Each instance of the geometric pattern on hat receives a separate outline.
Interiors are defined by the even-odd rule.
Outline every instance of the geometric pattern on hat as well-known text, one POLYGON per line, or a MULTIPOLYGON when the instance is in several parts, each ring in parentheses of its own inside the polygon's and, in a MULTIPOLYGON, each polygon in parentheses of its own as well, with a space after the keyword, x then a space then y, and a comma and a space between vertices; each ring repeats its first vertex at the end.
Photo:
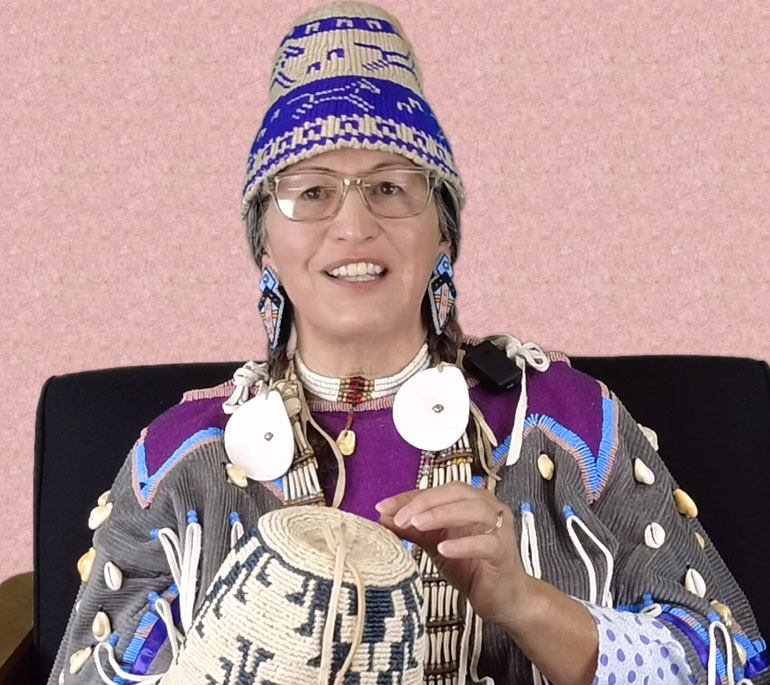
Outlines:
POLYGON ((251 200, 262 192, 265 181, 289 165, 331 150, 345 148, 363 148, 400 154, 420 166, 433 170, 437 176, 454 187, 462 207, 465 201, 465 191, 454 161, 451 147, 423 93, 421 74, 411 45, 397 20, 379 7, 367 3, 341 2, 323 6, 300 17, 283 40, 276 54, 271 78, 269 107, 250 151, 242 204, 242 217, 246 216, 251 200))
POLYGON ((379 685, 384 683, 422 685, 425 627, 422 583, 414 560, 394 533, 366 519, 328 507, 298 506, 272 511, 260 517, 256 528, 245 534, 226 557, 206 593, 177 659, 163 679, 164 685, 240 683, 287 685, 317 685, 324 655, 324 633, 328 619, 334 621, 329 682, 335 682, 352 648, 358 628, 361 639, 342 684, 379 685), (345 571, 336 583, 340 599, 329 614, 335 587, 336 551, 331 550, 323 533, 324 527, 338 531, 345 550, 345 571), (359 588, 350 566, 359 574, 364 590, 363 626, 358 625, 359 588))

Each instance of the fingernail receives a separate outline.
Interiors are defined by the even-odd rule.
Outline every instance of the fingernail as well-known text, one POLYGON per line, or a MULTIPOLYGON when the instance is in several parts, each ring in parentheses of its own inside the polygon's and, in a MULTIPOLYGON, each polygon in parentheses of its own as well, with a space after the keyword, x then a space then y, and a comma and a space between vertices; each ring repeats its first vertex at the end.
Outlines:
POLYGON ((403 528, 409 523, 409 518, 408 514, 405 514, 402 509, 394 518, 394 522, 398 527, 403 528))
POLYGON ((427 519, 428 518, 421 514, 416 514, 418 515, 413 516, 409 524, 413 527, 420 529, 421 524, 424 524, 427 519))
POLYGON ((375 504, 375 509, 380 513, 385 514, 392 513, 394 509, 395 503, 394 498, 387 498, 375 504))

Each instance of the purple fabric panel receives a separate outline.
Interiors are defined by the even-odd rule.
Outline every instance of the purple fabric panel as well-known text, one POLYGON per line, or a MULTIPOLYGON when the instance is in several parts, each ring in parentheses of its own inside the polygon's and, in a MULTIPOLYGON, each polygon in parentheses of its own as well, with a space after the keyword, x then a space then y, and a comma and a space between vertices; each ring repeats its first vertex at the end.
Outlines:
POLYGON ((770 665, 770 661, 768 658, 768 651, 766 650, 748 661, 745 668, 745 676, 748 678, 754 678, 764 672, 770 665))
POLYGON ((518 387, 509 392, 496 395, 490 393, 479 385, 470 390, 471 400, 478 406, 496 437, 499 445, 505 441, 512 429, 514 416, 520 392, 518 387))
MULTIPOLYGON (((415 488, 420 456, 420 451, 406 443, 397 433, 392 418, 391 408, 356 413, 352 426, 357 438, 356 452, 346 462, 347 485, 341 508, 374 521, 380 518, 374 506, 380 500, 415 488)), ((602 427, 602 398, 600 389, 596 381, 574 370, 564 362, 554 362, 545 374, 528 370, 529 414, 538 413, 547 414, 580 436, 594 453, 598 453, 602 427)), ((505 441, 512 429, 514 415, 520 392, 519 387, 508 393, 493 395, 479 385, 470 390, 470 396, 479 407, 500 443, 505 441)), ((346 424, 347 416, 346 412, 314 412, 314 417, 331 436, 336 437, 346 424)), ((335 479, 325 478, 321 483, 328 502, 333 498, 335 479)))
POLYGON ((130 672, 136 675, 146 675, 160 650, 168 637, 168 633, 165 625, 162 620, 158 620, 153 627, 144 644, 130 672))
MULTIPOLYGON (((168 631, 163 621, 159 619, 152 628, 133 665, 129 672, 135 675, 146 675, 160 650, 168 638, 168 631)), ((180 618, 179 601, 177 597, 171 603, 172 615, 174 622, 177 626, 181 623, 180 618)))
MULTIPOLYGON (((373 521, 379 521, 379 514, 373 506, 380 500, 415 488, 421 452, 407 443, 399 436, 392 419, 392 409, 357 412, 351 427, 357 437, 355 454, 345 458, 347 485, 341 508, 373 521)), ((346 424, 347 416, 346 412, 315 412, 314 417, 332 437, 336 437, 346 424)), ((321 483, 328 502, 333 499, 335 480, 327 478, 321 483)))
POLYGON ((212 427, 224 429, 228 417, 221 408, 226 398, 213 398, 184 402, 174 406, 162 414, 150 424, 144 441, 148 475, 153 476, 180 445, 197 431, 212 427))
MULTIPOLYGON (((421 452, 405 442, 398 433, 392 419, 392 408, 387 408, 356 413, 351 429, 357 434, 356 452, 345 460, 347 484, 341 508, 373 521, 379 520, 379 514, 374 507, 380 500, 415 488, 421 452)), ((478 404, 498 439, 502 441, 511 430, 517 395, 511 393, 495 396, 477 387, 470 391, 471 397, 478 404)), ((315 412, 314 417, 331 436, 336 437, 346 424, 347 412, 315 412)), ((335 480, 327 478, 321 482, 327 501, 332 501, 334 490, 335 480)))
MULTIPOLYGON (((573 369, 564 362, 552 362, 548 371, 543 373, 527 368, 528 416, 534 414, 546 414, 577 435, 585 442, 594 455, 598 454, 602 436, 603 413, 601 388, 594 379, 573 369)), ((478 385, 470 391, 471 397, 481 410, 501 444, 512 431, 513 419, 520 393, 520 386, 507 393, 493 395, 478 385)))
POLYGON ((548 371, 544 373, 529 370, 527 380, 529 403, 527 414, 546 414, 577 435, 584 441, 594 455, 597 455, 602 438, 603 400, 600 386, 596 380, 573 369, 565 362, 552 362, 548 371))

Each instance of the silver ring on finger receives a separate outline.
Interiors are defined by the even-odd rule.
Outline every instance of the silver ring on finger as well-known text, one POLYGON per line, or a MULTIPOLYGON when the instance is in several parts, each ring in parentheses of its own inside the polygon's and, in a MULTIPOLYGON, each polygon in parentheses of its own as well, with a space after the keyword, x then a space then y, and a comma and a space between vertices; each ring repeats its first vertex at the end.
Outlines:
POLYGON ((497 519, 495 525, 487 530, 482 533, 484 534, 493 534, 502 528, 504 517, 504 510, 499 510, 497 514, 497 519))

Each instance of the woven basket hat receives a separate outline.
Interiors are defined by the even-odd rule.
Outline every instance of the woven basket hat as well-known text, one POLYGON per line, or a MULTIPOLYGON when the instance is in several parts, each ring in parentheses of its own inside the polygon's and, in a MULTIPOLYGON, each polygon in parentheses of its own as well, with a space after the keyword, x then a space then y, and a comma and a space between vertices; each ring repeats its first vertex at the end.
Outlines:
POLYGON ((193 683, 269 683, 277 685, 422 684, 425 631, 422 586, 416 565, 399 539, 382 526, 348 513, 326 507, 298 506, 263 514, 255 530, 242 537, 224 561, 211 584, 178 657, 162 681, 164 685, 189 685, 193 683))
POLYGON ((254 197, 262 194, 265 181, 290 165, 328 151, 343 148, 361 148, 397 153, 419 165, 433 170, 438 177, 454 187, 461 209, 465 202, 465 193, 449 143, 423 93, 422 78, 412 47, 398 21, 378 6, 360 2, 335 2, 315 9, 298 18, 283 40, 275 56, 271 77, 269 106, 250 151, 241 210, 244 219, 254 197))

